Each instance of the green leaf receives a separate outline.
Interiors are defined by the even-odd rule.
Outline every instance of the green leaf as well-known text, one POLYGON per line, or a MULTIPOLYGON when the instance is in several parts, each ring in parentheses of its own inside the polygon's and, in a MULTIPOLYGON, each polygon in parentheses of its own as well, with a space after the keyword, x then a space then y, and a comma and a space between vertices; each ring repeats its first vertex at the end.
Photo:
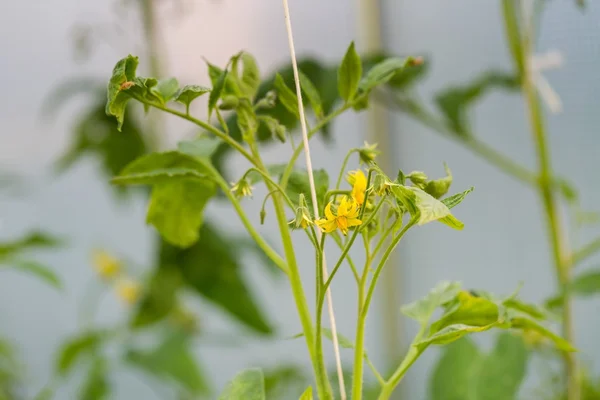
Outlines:
POLYGON ((451 129, 459 136, 467 137, 471 134, 467 115, 468 107, 481 97, 488 90, 495 87, 501 87, 510 90, 515 90, 519 88, 519 79, 513 75, 495 71, 491 71, 484 74, 473 82, 464 86, 450 88, 445 90, 436 96, 436 101, 438 106, 444 114, 451 129))
POLYGON ((431 180, 425 184, 424 191, 432 196, 437 199, 439 199, 447 193, 452 183, 453 178, 450 170, 448 166, 444 164, 445 171, 447 176, 436 180, 431 180))
POLYGON ((139 158, 130 164, 116 177, 112 179, 113 183, 122 185, 159 184, 175 181, 179 178, 188 178, 207 179, 211 174, 204 165, 190 155, 175 151, 170 151, 161 153, 152 153, 139 158))
POLYGON ((368 92, 375 87, 387 83, 398 73, 414 62, 413 58, 389 58, 372 67, 360 82, 358 87, 361 92, 368 92))
POLYGON ((262 122, 267 128, 271 134, 283 143, 286 141, 286 127, 278 122, 279 121, 272 117, 265 115, 257 115, 258 121, 262 122))
POLYGON ((299 400, 313 400, 313 393, 312 386, 309 386, 303 393, 300 397, 299 400))
POLYGON ((277 96, 280 103, 297 119, 299 119, 298 100, 296 95, 286 84, 281 75, 278 72, 275 77, 274 86, 277 92, 277 96))
POLYGON ((362 75, 362 65, 361 60, 355 49, 354 41, 352 42, 348 48, 340 66, 338 70, 338 90, 341 97, 346 103, 353 99, 357 91, 362 75))
POLYGON ((211 89, 209 88, 197 85, 187 85, 182 88, 175 94, 173 99, 178 102, 184 104, 188 113, 190 104, 197 98, 207 93, 211 92, 211 89))
POLYGON ((248 400, 266 400, 263 372, 259 369, 247 369, 238 374, 228 383, 219 397, 218 400, 237 400, 241 399, 248 400))
POLYGON ((578 295, 584 296, 588 296, 600 293, 600 271, 596 270, 589 270, 591 271, 586 271, 573 278, 568 288, 574 293, 578 295))
POLYGON ((58 238, 40 231, 34 231, 16 240, 5 242, 0 242, 0 260, 6 259, 12 256, 17 255, 28 250, 48 248, 54 248, 61 245, 62 241, 58 238))
POLYGON ((434 221, 439 220, 453 228, 460 230, 465 226, 452 215, 448 207, 442 202, 417 187, 409 186, 397 185, 392 187, 392 191, 397 199, 401 202, 410 213, 413 218, 417 218, 418 225, 422 225, 434 221))
POLYGON ((243 64, 243 69, 240 82, 239 84, 243 94, 249 99, 252 100, 255 98, 257 92, 260 85, 260 73, 256 61, 253 56, 248 53, 243 52, 240 57, 243 64))
POLYGON ((301 86, 302 91, 308 100, 310 104, 317 119, 324 118, 323 109, 321 99, 318 91, 310 79, 301 71, 299 71, 299 78, 301 86))
MULTIPOLYGON (((228 71, 226 67, 226 69, 222 71, 217 79, 213 83, 213 87, 210 93, 208 103, 208 118, 210 119, 211 114, 222 94, 226 81, 228 75, 228 71)), ((209 73, 211 70, 211 66, 214 70, 215 67, 209 64, 209 73)))
POLYGON ((416 348, 420 351, 422 351, 430 345, 442 345, 451 343, 470 333, 486 331, 494 327, 495 324, 486 325, 484 326, 473 326, 462 324, 455 324, 453 325, 449 325, 415 344, 416 348))
POLYGON ((473 389, 477 380, 477 376, 482 358, 482 356, 477 347, 469 337, 465 337, 446 346, 432 373, 429 386, 430 396, 430 400, 477 400, 475 391, 473 389))
POLYGON ((477 381, 472 383, 476 388, 477 396, 472 400, 497 400, 516 399, 521 385, 525 377, 527 370, 528 352, 523 340, 519 337, 506 332, 498 336, 495 347, 491 353, 484 357, 477 370, 477 381))
POLYGON ((126 355, 126 361, 139 369, 156 377, 171 380, 175 382, 190 393, 196 395, 209 393, 209 388, 208 383, 193 355, 189 347, 189 338, 180 332, 169 332, 155 349, 148 351, 130 350, 126 355))
POLYGON ((430 330, 431 334, 435 333, 450 325, 461 324, 472 326, 487 326, 498 321, 500 316, 500 312, 497 304, 483 297, 476 297, 465 291, 460 291, 457 296, 455 303, 445 312, 440 319, 431 325, 430 330))
POLYGON ((426 297, 406 305, 401 308, 401 312, 407 316, 416 320, 422 324, 427 323, 437 308, 455 299, 459 292, 461 286, 459 282, 440 282, 435 288, 430 291, 426 297))
POLYGON ((204 209, 208 202, 216 193, 216 185, 209 181, 201 181, 194 179, 182 179, 176 181, 162 183, 153 187, 147 215, 147 223, 151 224, 156 227, 163 237, 172 244, 182 247, 189 247, 198 240, 198 228, 202 225, 204 209))
POLYGON ((176 78, 168 78, 164 79, 158 80, 157 84, 152 88, 152 92, 157 95, 163 104, 171 100, 178 92, 179 84, 176 78))
POLYGON ((139 62, 138 58, 131 55, 128 55, 127 57, 118 61, 114 68, 108 84, 108 90, 106 108, 105 110, 106 114, 116 117, 118 123, 117 128, 120 131, 122 127, 124 119, 126 105, 130 98, 131 97, 123 92, 123 84, 127 82, 132 82, 136 76, 136 70, 139 62))
POLYGON ((189 155, 200 161, 204 164, 210 163, 210 159, 217 150, 220 145, 224 143, 222 140, 205 136, 201 136, 193 140, 178 142, 178 150, 182 153, 189 155))
POLYGON ((534 304, 526 303, 514 298, 510 298, 503 301, 502 303, 505 307, 519 311, 528 315, 536 319, 543 320, 548 318, 548 312, 542 308, 534 304))
POLYGON ((469 189, 464 191, 464 192, 456 194, 446 198, 442 199, 441 202, 445 204, 449 209, 451 209, 460 204, 468 194, 474 190, 473 186, 469 189))
POLYGON ((78 360, 87 355, 93 354, 97 348, 101 345, 106 336, 106 333, 102 331, 91 331, 83 333, 68 340, 61 346, 55 367, 60 375, 65 376, 69 373, 78 360))
POLYGON ((17 270, 25 272, 33 275, 37 277, 46 283, 58 289, 62 289, 62 284, 59 278, 51 269, 44 265, 32 260, 10 259, 6 261, 8 266, 12 267, 17 270))
POLYGON ((177 304, 177 293, 184 283, 181 274, 177 269, 169 268, 159 268, 154 271, 147 288, 144 292, 144 296, 140 302, 135 314, 131 322, 132 328, 142 328, 157 322, 161 320, 172 312, 177 304))
POLYGON ((498 336, 495 347, 490 354, 482 354, 469 338, 465 337, 445 347, 441 357, 436 366, 430 382, 431 400, 500 400, 515 399, 526 372, 528 357, 528 352, 521 338, 509 333, 504 333, 498 336))
POLYGON ((524 316, 516 317, 510 319, 512 328, 527 330, 532 330, 540 334, 544 337, 550 339, 555 345, 559 349, 565 351, 572 352, 577 351, 570 343, 561 337, 557 335, 544 326, 534 320, 524 316))
POLYGON ((238 126, 243 137, 246 142, 250 142, 253 141, 255 136, 258 129, 258 121, 255 113, 253 109, 252 105, 248 99, 240 99, 238 106, 236 108, 237 116, 238 116, 237 120, 238 126))
POLYGON ((153 187, 147 215, 147 223, 154 225, 164 238, 173 244, 183 247, 187 247, 193 244, 198 238, 198 230, 203 220, 203 211, 207 203, 216 193, 216 184, 207 178, 212 174, 198 157, 193 157, 182 152, 172 151, 163 153, 155 153, 141 158, 132 163, 122 172, 120 176, 113 179, 113 183, 124 184, 151 184, 153 187))
POLYGON ((302 367, 289 364, 281 364, 274 368, 264 372, 265 380, 265 390, 267 399, 282 399, 291 393, 299 392, 304 389, 306 385, 310 382, 310 378, 307 377, 302 367))
POLYGON ((257 332, 267 334, 272 333, 272 328, 257 303, 244 279, 242 267, 243 246, 237 246, 235 241, 219 232, 212 224, 205 222, 199 230, 199 240, 189 248, 183 249, 172 246, 165 242, 161 242, 158 264, 161 268, 174 268, 180 273, 185 285, 227 311, 233 316, 257 332))
POLYGON ((107 376, 108 372, 107 363, 103 358, 96 357, 91 365, 81 389, 79 399, 84 400, 100 400, 107 399, 110 391, 109 381, 107 376))
MULTIPOLYGON (((299 194, 303 193, 309 207, 309 211, 313 209, 309 179, 307 170, 294 170, 290 176, 288 183, 285 190, 292 202, 298 207, 299 194)), ((315 170, 313 172, 315 186, 319 207, 324 207, 325 196, 329 187, 329 178, 327 172, 323 169, 315 170)))

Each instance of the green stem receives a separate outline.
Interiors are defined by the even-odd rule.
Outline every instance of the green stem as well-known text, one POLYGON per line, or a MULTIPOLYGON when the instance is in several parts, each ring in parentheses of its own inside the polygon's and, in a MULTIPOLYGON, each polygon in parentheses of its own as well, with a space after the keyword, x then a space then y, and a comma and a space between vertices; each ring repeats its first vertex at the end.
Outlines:
MULTIPOLYGON (((560 289, 564 292, 564 301, 562 309, 562 332, 565 339, 574 345, 574 331, 572 315, 572 307, 570 291, 566 290, 570 284, 571 259, 566 252, 566 241, 563 235, 557 202, 553 188, 551 157, 539 98, 534 83, 529 59, 532 52, 533 33, 531 29, 522 36, 521 41, 522 58, 525 65, 522 82, 522 91, 525 98, 538 161, 539 177, 537 185, 544 208, 549 239, 551 246, 556 278, 560 289)), ((563 355, 565 371, 567 382, 568 400, 579 400, 580 396, 577 361, 573 353, 564 351, 563 355)), ((507 12, 504 19, 509 19, 507 12)))
POLYGON ((462 135, 454 131, 444 123, 440 121, 423 107, 413 102, 408 103, 395 99, 397 105, 414 118, 437 133, 453 141, 460 143, 474 154, 480 157, 510 176, 530 186, 535 186, 537 182, 537 175, 515 162, 507 156, 501 153, 472 135, 468 136, 462 135))
MULTIPOLYGON (((358 272, 358 271, 351 257, 346 253, 346 260, 348 263, 351 269, 356 282, 358 283, 360 278, 358 272)), ((343 251, 345 246, 343 244, 340 237, 336 235, 331 235, 338 246, 339 249, 343 251)))
POLYGON ((338 178, 336 182, 335 190, 339 190, 340 185, 343 178, 346 167, 349 161, 350 156, 355 152, 359 150, 355 148, 349 150, 342 163, 338 177, 338 178))
POLYGON ((174 115, 191 122, 202 128, 221 139, 235 149, 254 165, 256 165, 254 157, 238 142, 212 125, 177 110, 165 106, 158 103, 149 102, 142 98, 134 97, 142 103, 161 110, 170 114, 174 115))
MULTIPOLYGON (((316 353, 315 333, 298 266, 292 239, 285 214, 281 193, 277 192, 272 195, 273 203, 280 232, 285 255, 288 265, 288 275, 293 295, 302 326, 305 339, 315 375, 316 384, 319 399, 326 400, 333 399, 332 390, 327 375, 323 356, 316 353)), ((254 158, 258 168, 265 173, 269 173, 263 164, 259 154, 253 149, 255 153, 254 158)), ((271 183, 267 181, 270 192, 276 189, 271 183)))
POLYGON ((230 201, 238 214, 244 226, 252 238, 264 252, 275 264, 280 269, 287 274, 290 274, 286 263, 269 245, 255 229, 245 213, 240 203, 231 191, 227 183, 213 167, 211 167, 213 175, 215 176, 214 180, 230 201))
POLYGON ((429 322, 422 323, 419 331, 413 340, 406 355, 398 367, 393 373, 391 377, 384 383, 381 391, 378 400, 385 400, 389 399, 407 371, 423 352, 424 352, 425 348, 418 348, 415 344, 419 342, 426 331, 429 322))
POLYGON ((366 321, 366 318, 362 318, 365 302, 365 291, 368 274, 372 260, 369 241, 365 239, 365 264, 361 278, 358 287, 358 316, 355 341, 354 366, 353 373, 352 400, 358 400, 362 399, 363 385, 364 358, 364 337, 366 321))

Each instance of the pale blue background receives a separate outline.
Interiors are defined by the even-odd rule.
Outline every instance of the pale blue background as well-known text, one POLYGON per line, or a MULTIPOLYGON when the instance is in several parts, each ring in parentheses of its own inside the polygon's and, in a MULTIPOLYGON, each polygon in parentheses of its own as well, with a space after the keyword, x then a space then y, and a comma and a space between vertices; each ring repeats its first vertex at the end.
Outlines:
MULTIPOLYGON (((4 95, 0 101, 0 166, 27 174, 31 182, 24 197, 0 197, 0 238, 10 238, 38 226, 69 238, 69 248, 39 256, 57 269, 67 288, 62 294, 18 273, 3 271, 0 276, 0 334, 15 340, 27 366, 26 381, 33 390, 46 383, 56 347, 64 335, 76 332, 76 306, 93 276, 89 263, 89 250, 102 245, 142 266, 150 264, 151 229, 144 225, 144 199, 117 205, 94 162, 87 160, 57 179, 47 179, 48 166, 69 143, 71 121, 86 100, 74 101, 51 123, 38 118, 42 100, 55 85, 75 75, 88 74, 107 79, 116 60, 129 52, 143 56, 136 14, 106 1, 53 0, 4 3, 0 10, 1 81, 4 95), (79 66, 72 58, 70 34, 75 23, 107 24, 120 19, 127 27, 127 35, 112 47, 99 40, 91 61, 79 66)), ((421 169, 435 176, 443 172, 441 161, 446 161, 454 171, 456 191, 475 185, 476 190, 455 213, 467 224, 460 234, 436 224, 415 230, 401 247, 402 281, 397 284, 405 301, 422 296, 440 280, 456 279, 468 286, 509 294, 521 280, 526 282, 522 292, 527 300, 540 301, 551 294, 552 278, 547 242, 535 192, 508 178, 452 142, 440 138, 405 117, 392 117, 394 163, 405 170, 421 169)), ((567 1, 549 3, 539 50, 559 49, 567 59, 565 67, 546 75, 563 100, 565 113, 551 117, 549 126, 556 169, 573 180, 581 190, 585 208, 597 208, 600 191, 597 173, 598 138, 598 33, 600 7, 592 1, 585 16, 567 1)), ((448 83, 465 82, 488 67, 510 67, 504 40, 498 1, 384 1, 384 41, 390 50, 404 54, 425 52, 434 56, 431 72, 420 92, 427 98, 448 83)), ((185 83, 208 83, 202 57, 223 65, 229 56, 243 48, 255 54, 264 71, 287 61, 289 57, 280 1, 181 1, 184 17, 175 8, 165 4, 160 22, 170 73, 185 83)), ((308 0, 291 3, 298 54, 313 54, 330 61, 341 58, 349 41, 356 38, 358 16, 349 2, 308 0)), ((533 169, 536 164, 522 104, 518 98, 495 92, 475 109, 474 131, 484 140, 533 169)), ((218 389, 240 368, 256 365, 272 366, 280 362, 306 362, 302 341, 263 342, 251 339, 243 348, 217 346, 208 341, 196 351, 218 389)), ((246 272, 259 298, 279 325, 281 338, 300 331, 291 296, 284 282, 272 279, 256 262, 248 262, 246 272)), ((335 123, 336 148, 314 143, 313 154, 317 167, 336 169, 348 148, 362 144, 363 116, 345 115, 335 123)), ((582 301, 576 303, 577 341, 587 359, 600 359, 600 348, 596 347, 598 302, 582 301)), ((162 389, 151 389, 142 375, 121 369, 114 371, 115 399, 164 399, 170 395, 162 389)), ((340 332, 352 337, 355 305, 353 284, 348 274, 342 274, 333 287, 340 332)), ((408 379, 409 399, 425 399, 426 372, 438 353, 430 351, 416 364, 408 379)), ((225 332, 235 336, 235 326, 205 303, 196 306, 208 331, 214 335, 225 332)), ((371 318, 367 345, 375 362, 381 364, 384 351, 381 345, 380 320, 375 310, 371 318)), ((117 322, 124 310, 111 296, 105 297, 99 321, 117 322)), ((171 145, 189 133, 188 125, 169 119, 166 140, 171 145)), ((213 208, 212 213, 235 229, 242 229, 228 211, 213 208)), ((412 322, 404 321, 405 342, 416 328, 412 322)), ((72 385, 67 385, 57 398, 73 399, 72 385)), ((593 236, 593 229, 576 236, 578 244, 593 236)), ((286 159, 275 151, 269 151, 269 160, 286 159)), ((248 203, 257 222, 259 205, 248 203)), ((298 253, 311 254, 305 242, 298 253)), ((311 266, 312 255, 302 259, 311 266)), ((276 239, 272 225, 267 232, 276 239)))

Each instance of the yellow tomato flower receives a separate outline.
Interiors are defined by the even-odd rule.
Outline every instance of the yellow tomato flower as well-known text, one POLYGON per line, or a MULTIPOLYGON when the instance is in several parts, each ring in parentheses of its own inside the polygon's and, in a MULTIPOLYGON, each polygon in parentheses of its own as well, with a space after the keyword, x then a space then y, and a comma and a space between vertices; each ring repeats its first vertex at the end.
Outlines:
POLYGON ((346 235, 350 227, 361 225, 362 221, 358 219, 359 209, 357 202, 350 200, 349 202, 345 195, 337 208, 336 216, 331 210, 332 201, 328 203, 325 209, 325 217, 315 222, 324 232, 330 233, 339 228, 345 236, 346 235))
POLYGON ((116 287, 116 291, 119 298, 124 302, 129 305, 135 304, 138 300, 140 296, 141 292, 141 288, 139 284, 135 281, 128 279, 122 279, 117 283, 116 287))
POLYGON ((92 255, 92 259, 94 268, 98 274, 101 278, 109 280, 117 276, 121 271, 121 262, 112 256, 104 250, 95 250, 92 255))
POLYGON ((351 194, 353 199, 358 205, 362 205, 365 200, 365 195, 367 187, 367 179, 365 175, 362 170, 357 170, 355 171, 351 171, 348 175, 348 181, 353 187, 351 194))

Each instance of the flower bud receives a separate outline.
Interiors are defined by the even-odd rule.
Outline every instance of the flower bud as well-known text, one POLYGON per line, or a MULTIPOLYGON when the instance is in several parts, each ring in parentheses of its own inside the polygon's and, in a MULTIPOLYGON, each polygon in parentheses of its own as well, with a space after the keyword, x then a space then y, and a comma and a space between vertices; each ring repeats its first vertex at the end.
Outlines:
POLYGON ((360 148, 358 151, 360 160, 362 163, 369 164, 374 161, 379 154, 380 154, 380 151, 376 150, 377 145, 376 143, 371 145, 369 145, 365 140, 364 145, 364 147, 360 148))
POLYGON ((420 171, 414 171, 412 172, 406 176, 412 183, 418 186, 420 186, 426 183, 428 179, 428 177, 424 172, 420 171))
POLYGON ((301 193, 299 196, 299 206, 296 210, 295 217, 290 223, 294 229, 305 229, 312 224, 313 224, 313 220, 308 208, 304 195, 301 193))

